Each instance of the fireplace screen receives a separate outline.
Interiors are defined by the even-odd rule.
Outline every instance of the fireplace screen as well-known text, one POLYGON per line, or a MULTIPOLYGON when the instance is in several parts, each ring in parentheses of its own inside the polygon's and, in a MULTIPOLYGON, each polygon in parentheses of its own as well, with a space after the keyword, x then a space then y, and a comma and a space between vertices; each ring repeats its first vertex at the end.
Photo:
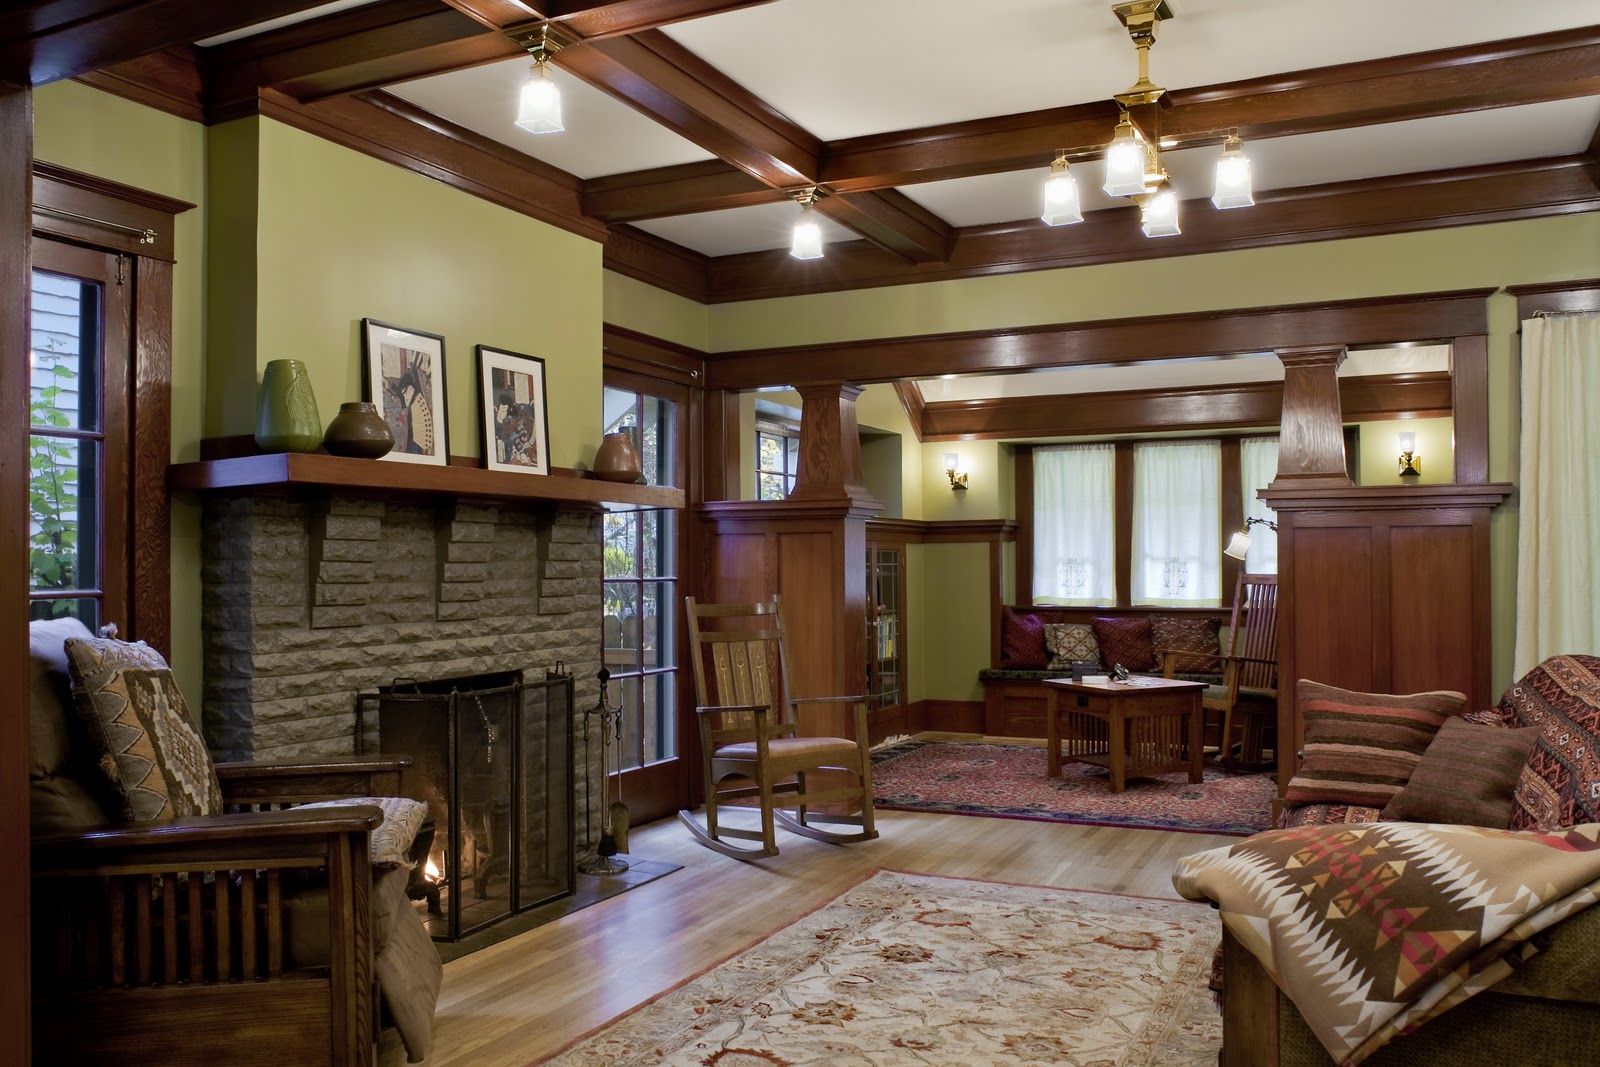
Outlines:
POLYGON ((575 849, 572 810, 572 677, 556 675, 543 682, 525 683, 519 671, 420 682, 404 681, 358 697, 357 733, 363 749, 371 751, 366 727, 376 710, 376 751, 412 757, 403 777, 404 794, 428 803, 435 827, 433 847, 424 868, 412 880, 413 895, 435 940, 450 941, 516 913, 573 892, 575 849))

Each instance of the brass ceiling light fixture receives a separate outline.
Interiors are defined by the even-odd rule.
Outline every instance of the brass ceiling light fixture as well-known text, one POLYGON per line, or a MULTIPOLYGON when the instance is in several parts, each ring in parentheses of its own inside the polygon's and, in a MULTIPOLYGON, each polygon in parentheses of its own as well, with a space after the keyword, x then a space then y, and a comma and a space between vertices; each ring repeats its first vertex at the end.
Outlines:
MULTIPOLYGON (((1112 5, 1112 10, 1128 31, 1138 55, 1138 79, 1128 90, 1115 95, 1120 117, 1104 153, 1104 192, 1109 196, 1130 198, 1141 206, 1141 228, 1148 238, 1179 235, 1179 198, 1160 160, 1160 115, 1163 107, 1171 106, 1165 90, 1149 78, 1149 55, 1161 22, 1174 16, 1168 0, 1128 0, 1112 5)), ((1228 134, 1217 167, 1213 204, 1220 209, 1252 206, 1253 200, 1249 160, 1236 131, 1228 134)), ((1045 185, 1042 221, 1051 226, 1081 222, 1076 184, 1069 174, 1065 150, 1058 152, 1045 185)))
POLYGON ((813 204, 823 195, 814 185, 791 195, 801 207, 801 215, 794 225, 790 253, 793 258, 804 260, 820 259, 824 255, 821 228, 813 213, 813 204))
POLYGON ((521 41, 534 61, 529 79, 522 88, 515 125, 531 134, 540 135, 564 131, 560 90, 556 83, 549 78, 548 61, 559 49, 559 45, 550 39, 548 24, 541 26, 537 37, 521 41))

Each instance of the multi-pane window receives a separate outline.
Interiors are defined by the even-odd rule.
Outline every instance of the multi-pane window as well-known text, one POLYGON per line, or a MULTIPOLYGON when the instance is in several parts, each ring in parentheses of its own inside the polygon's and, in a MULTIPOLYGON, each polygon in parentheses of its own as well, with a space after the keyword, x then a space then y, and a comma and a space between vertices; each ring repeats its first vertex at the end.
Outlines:
POLYGON ((1132 558, 1132 602, 1137 605, 1196 606, 1220 604, 1221 594, 1220 495, 1220 445, 1218 441, 1159 441, 1136 446, 1134 453, 1135 472, 1132 558))
POLYGON ((799 428, 784 424, 763 424, 757 428, 756 451, 757 500, 783 500, 794 490, 799 462, 799 428))
POLYGON ((1034 449, 1034 553, 1033 586, 1035 602, 1090 606, 1112 605, 1116 600, 1115 487, 1115 447, 1109 443, 1042 447, 1034 449))
MULTIPOLYGON (((611 698, 623 700, 622 739, 619 769, 627 770, 677 756, 675 619, 677 610, 677 516, 673 510, 607 511, 603 525, 603 659, 616 685, 611 698)), ((608 387, 604 391, 605 431, 632 433, 639 449, 646 481, 653 486, 677 484, 676 405, 671 401, 642 393, 608 387)))
POLYGON ((28 532, 30 618, 75 615, 92 627, 109 620, 123 623, 126 560, 121 502, 107 487, 123 461, 124 392, 117 383, 126 366, 127 298, 108 284, 115 258, 106 254, 39 241, 35 246, 36 267, 31 273, 28 532))

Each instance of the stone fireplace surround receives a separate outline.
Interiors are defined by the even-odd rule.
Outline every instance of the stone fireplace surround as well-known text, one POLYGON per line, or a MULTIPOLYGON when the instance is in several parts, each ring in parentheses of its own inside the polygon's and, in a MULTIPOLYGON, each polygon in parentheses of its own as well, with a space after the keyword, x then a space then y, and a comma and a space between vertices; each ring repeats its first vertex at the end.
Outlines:
MULTIPOLYGON (((532 682, 560 664, 575 677, 574 759, 599 763, 597 732, 585 745, 583 711, 595 704, 601 656, 601 516, 592 508, 474 502, 455 498, 391 500, 310 491, 290 496, 261 493, 206 497, 202 533, 204 728, 208 743, 219 760, 344 756, 354 753, 356 695, 393 682, 521 669, 532 682)), ((595 811, 576 829, 580 855, 598 827, 602 793, 593 790, 595 811)), ((574 767, 575 811, 582 818, 584 767, 574 767)), ((371 721, 365 751, 376 751, 376 722, 371 721)))

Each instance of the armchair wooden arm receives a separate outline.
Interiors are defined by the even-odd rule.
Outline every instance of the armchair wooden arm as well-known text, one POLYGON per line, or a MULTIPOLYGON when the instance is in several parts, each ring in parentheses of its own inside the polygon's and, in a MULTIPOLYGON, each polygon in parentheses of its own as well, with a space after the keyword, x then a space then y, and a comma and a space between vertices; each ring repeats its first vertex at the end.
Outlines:
POLYGON ((848 696, 802 697, 794 697, 789 699, 790 705, 816 703, 857 703, 869 701, 865 694, 848 696))
POLYGON ((171 870, 230 869, 219 861, 224 850, 230 861, 279 858, 272 854, 284 840, 369 833, 380 825, 384 815, 378 807, 350 806, 346 807, 238 813, 149 824, 115 825, 44 835, 32 839, 32 870, 36 875, 80 870, 89 865, 137 862, 147 866, 166 854, 195 853, 171 870), (264 844, 271 837, 274 845, 264 844))
POLYGON ((320 761, 294 760, 246 761, 216 764, 216 769, 226 804, 230 811, 266 810, 271 808, 351 797, 401 795, 401 772, 412 763, 410 757, 389 755, 347 757, 320 761))

